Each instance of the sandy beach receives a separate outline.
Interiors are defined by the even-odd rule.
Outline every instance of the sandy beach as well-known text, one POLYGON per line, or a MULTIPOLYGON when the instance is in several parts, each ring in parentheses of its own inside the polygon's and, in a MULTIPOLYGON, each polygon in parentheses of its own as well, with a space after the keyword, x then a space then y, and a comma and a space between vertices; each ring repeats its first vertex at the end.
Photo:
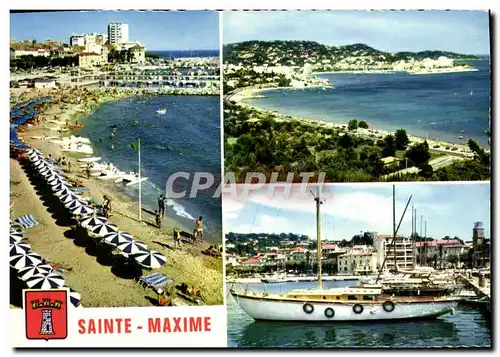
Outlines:
MULTIPOLYGON (((30 138, 36 136, 68 136, 69 132, 64 134, 44 128, 48 121, 73 122, 90 113, 102 103, 136 94, 135 90, 71 89, 67 88, 55 90, 25 89, 13 88, 11 92, 11 103, 25 100, 31 98, 51 95, 55 98, 51 103, 45 104, 35 124, 20 128, 19 137, 32 147, 41 150, 46 156, 50 154, 56 159, 65 156, 72 170, 65 175, 70 180, 75 180, 88 189, 84 195, 101 204, 105 195, 111 198, 113 210, 108 221, 118 226, 120 231, 130 232, 136 239, 147 244, 150 249, 159 251, 167 257, 167 264, 157 270, 173 279, 176 285, 185 283, 200 290, 203 302, 208 305, 223 304, 223 296, 222 259, 202 254, 209 244, 205 243, 198 245, 183 243, 181 249, 173 249, 173 227, 192 233, 193 227, 183 227, 175 219, 175 214, 167 208, 166 215, 161 229, 156 227, 154 216, 144 211, 141 223, 138 219, 138 204, 112 185, 92 178, 88 180, 76 160, 82 156, 69 153, 62 153, 59 146, 48 141, 30 138)), ((28 213, 32 214, 40 224, 24 232, 33 251, 38 252, 51 263, 64 269, 64 277, 68 286, 79 292, 82 297, 82 305, 86 307, 151 306, 156 298, 156 294, 150 289, 141 288, 133 278, 125 276, 96 252, 91 250, 84 237, 77 237, 78 233, 70 223, 53 211, 46 193, 32 180, 26 167, 16 160, 10 159, 11 213, 11 219, 28 213)), ((15 289, 16 279, 11 279, 11 305, 18 306, 21 293, 20 289, 15 289)), ((172 303, 180 305, 193 304, 187 299, 181 298, 179 294, 172 303)))
MULTIPOLYGON (((342 130, 347 130, 347 124, 337 123, 309 118, 300 117, 285 115, 279 113, 275 111, 270 111, 248 104, 246 100, 265 96, 263 92, 267 90, 276 89, 292 89, 290 88, 266 88, 246 87, 238 90, 226 96, 226 100, 231 100, 244 107, 253 109, 263 113, 275 116, 276 120, 297 120, 312 125, 331 128, 336 128, 342 130)), ((447 142, 440 140, 426 139, 431 150, 466 157, 473 157, 473 154, 467 145, 447 142)), ((348 133, 374 139, 382 139, 387 135, 395 133, 389 131, 372 128, 367 129, 359 128, 348 133)), ((413 135, 407 133, 411 145, 413 145, 424 142, 426 138, 413 135)))

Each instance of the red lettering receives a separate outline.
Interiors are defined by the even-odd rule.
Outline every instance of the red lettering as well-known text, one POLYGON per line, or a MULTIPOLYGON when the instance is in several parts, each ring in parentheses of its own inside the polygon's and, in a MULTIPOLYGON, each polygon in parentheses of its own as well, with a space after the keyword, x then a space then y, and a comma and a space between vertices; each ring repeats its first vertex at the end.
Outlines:
POLYGON ((150 318, 148 320, 148 331, 149 333, 153 333, 160 332, 160 328, 161 320, 160 318, 154 318, 156 319, 150 318))
POLYGON ((115 320, 117 324, 117 333, 122 333, 121 328, 121 323, 123 319, 119 318, 116 318, 115 320))
POLYGON ((171 331, 170 320, 169 318, 165 318, 164 321, 163 332, 166 333, 164 332, 168 332, 170 333, 171 331))
POLYGON ((192 317, 190 318, 189 331, 194 332, 201 331, 202 329, 202 318, 200 317, 192 317))
POLYGON ((127 333, 127 334, 132 332, 131 327, 131 320, 130 318, 126 318, 125 321, 125 327, 124 332, 127 333))
POLYGON ((173 333, 174 332, 181 332, 182 330, 180 326, 180 324, 181 318, 173 318, 175 326, 174 329, 173 333))
POLYGON ((104 322, 104 333, 113 333, 113 326, 114 328, 113 320, 109 319, 106 319, 104 322))
POLYGON ((92 319, 90 319, 88 325, 87 333, 90 334, 96 334, 96 330, 95 321, 92 319))
POLYGON ((211 330, 211 317, 205 317, 204 320, 204 331, 210 332, 211 330))
POLYGON ((85 334, 85 320, 83 319, 79 319, 78 322, 79 329, 78 332, 80 334, 85 334))

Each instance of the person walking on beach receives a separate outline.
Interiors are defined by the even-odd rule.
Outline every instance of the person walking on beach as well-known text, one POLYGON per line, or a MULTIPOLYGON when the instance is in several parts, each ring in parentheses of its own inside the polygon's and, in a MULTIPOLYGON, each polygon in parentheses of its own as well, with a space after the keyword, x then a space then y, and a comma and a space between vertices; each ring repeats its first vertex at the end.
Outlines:
POLYGON ((165 201, 166 199, 162 193, 158 199, 158 209, 159 213, 163 219, 164 216, 165 210, 165 201))
POLYGON ((180 230, 178 228, 174 228, 173 233, 173 244, 174 250, 176 247, 181 248, 180 237, 180 230))
POLYGON ((199 241, 200 243, 203 242, 203 219, 201 215, 198 220, 195 223, 195 230, 194 235, 195 243, 199 241))
POLYGON ((105 195, 104 194, 103 209, 103 214, 107 219, 109 216, 110 211, 111 213, 111 202, 110 198, 109 198, 105 195))
POLYGON ((87 179, 90 179, 91 170, 90 169, 90 164, 87 164, 86 169, 87 179))
POLYGON ((155 209, 155 213, 156 223, 157 227, 161 229, 162 225, 162 223, 160 215, 158 211, 156 210, 155 209))

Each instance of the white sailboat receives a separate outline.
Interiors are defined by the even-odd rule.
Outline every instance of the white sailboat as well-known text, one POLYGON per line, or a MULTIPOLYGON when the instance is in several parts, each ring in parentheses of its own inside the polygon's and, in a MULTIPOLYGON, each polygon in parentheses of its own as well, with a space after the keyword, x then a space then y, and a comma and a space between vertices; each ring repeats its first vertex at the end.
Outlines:
MULTIPOLYGON (((387 320, 414 319, 440 316, 453 311, 459 301, 459 297, 419 296, 395 296, 384 294, 381 286, 365 287, 350 287, 327 289, 323 289, 322 284, 321 259, 321 249, 317 249, 318 271, 317 275, 318 283, 318 289, 293 290, 287 293, 277 294, 270 294, 266 292, 252 292, 247 289, 243 291, 230 290, 230 292, 242 309, 251 317, 258 320, 301 321, 364 321, 387 320)), ((317 216, 317 247, 321 247, 320 216, 320 209, 321 201, 320 197, 315 197, 317 216)))

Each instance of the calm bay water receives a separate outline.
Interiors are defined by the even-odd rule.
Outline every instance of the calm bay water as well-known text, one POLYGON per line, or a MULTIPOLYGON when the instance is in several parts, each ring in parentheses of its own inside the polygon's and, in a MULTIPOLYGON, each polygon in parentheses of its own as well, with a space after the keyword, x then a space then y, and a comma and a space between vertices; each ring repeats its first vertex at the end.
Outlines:
MULTIPOLYGON (((449 314, 436 319, 404 322, 348 323, 313 323, 266 321, 256 321, 249 317, 239 306, 233 297, 229 293, 227 297, 228 323, 228 346, 234 348, 378 348, 418 348, 441 347, 489 347, 491 343, 491 327, 484 315, 478 311, 467 307, 458 307, 454 315, 449 314)), ((263 284, 249 284, 252 291, 286 292, 295 289, 317 287, 315 282, 299 283, 263 284)), ((355 285, 355 282, 323 282, 324 287, 329 288, 350 285, 355 285)))
MULTIPOLYGON (((85 127, 74 133, 91 139, 94 150, 94 156, 102 156, 101 162, 111 162, 123 172, 137 171, 138 167, 137 153, 130 148, 130 144, 138 138, 141 138, 141 173, 149 179, 142 184, 142 202, 156 209, 158 195, 164 192, 168 177, 177 172, 189 173, 190 181, 180 178, 175 181, 174 189, 177 193, 187 189, 187 197, 176 199, 169 199, 167 203, 177 215, 177 219, 191 227, 198 216, 203 216, 207 232, 220 239, 221 229, 221 200, 212 197, 220 180, 221 163, 220 158, 220 103, 218 97, 204 96, 155 96, 143 102, 141 98, 135 97, 104 104, 88 118, 84 120, 85 127), (215 185, 210 189, 200 191, 194 199, 189 197, 194 172, 207 172, 215 175, 215 185), (110 138, 113 125, 117 126, 116 137, 110 138), (157 114, 156 109, 165 108, 167 114, 157 114), (133 126, 135 119, 139 123, 133 126)), ((128 188, 122 184, 115 185, 136 200, 138 196, 138 184, 128 188)))
POLYGON ((157 51, 148 51, 149 53, 160 56, 162 58, 168 59, 171 58, 184 58, 207 57, 219 57, 219 50, 161 50, 157 51))
POLYGON ((373 128, 391 131, 403 128, 410 134, 453 142, 459 143, 473 137, 481 146, 488 147, 485 131, 489 127, 490 91, 490 69, 488 60, 468 61, 472 67, 480 70, 476 72, 470 72, 424 75, 392 74, 321 74, 320 76, 328 79, 335 88, 326 89, 310 88, 302 90, 269 90, 262 93, 265 98, 248 99, 248 103, 267 110, 275 110, 284 114, 310 118, 338 123, 346 123, 352 119, 365 120, 373 128))

